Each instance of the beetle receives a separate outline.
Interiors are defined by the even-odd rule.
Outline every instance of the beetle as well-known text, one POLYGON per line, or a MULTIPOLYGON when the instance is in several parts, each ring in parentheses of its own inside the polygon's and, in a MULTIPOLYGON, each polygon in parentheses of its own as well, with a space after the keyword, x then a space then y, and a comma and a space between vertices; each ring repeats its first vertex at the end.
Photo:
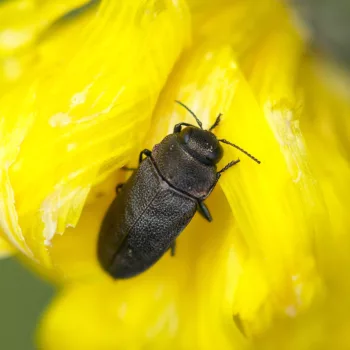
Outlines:
POLYGON ((138 275, 152 266, 170 249, 173 256, 175 252, 175 240, 189 223, 197 211, 208 221, 212 221, 211 215, 204 201, 211 193, 215 187, 222 173, 238 163, 239 159, 230 162, 218 172, 217 165, 223 155, 223 149, 221 143, 227 144, 236 148, 258 163, 260 161, 238 146, 224 139, 218 139, 211 131, 220 124, 221 117, 220 113, 209 130, 204 130, 201 122, 195 114, 185 105, 179 101, 175 101, 186 109, 195 119, 198 126, 182 122, 175 125, 173 133, 167 136, 151 150, 146 149, 141 152, 139 158, 139 166, 129 178, 125 184, 117 186, 117 195, 111 204, 102 222, 99 234, 97 252, 99 262, 103 269, 115 279, 129 278, 138 275))

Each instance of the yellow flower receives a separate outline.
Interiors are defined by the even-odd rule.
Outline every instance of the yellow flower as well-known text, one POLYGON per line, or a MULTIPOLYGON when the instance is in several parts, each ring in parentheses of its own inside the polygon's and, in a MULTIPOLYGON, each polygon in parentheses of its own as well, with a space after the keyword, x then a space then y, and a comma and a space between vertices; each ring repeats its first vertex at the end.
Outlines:
MULTIPOLYGON (((218 0, 145 0, 59 1, 14 0, 0 3, 0 226, 3 238, 19 251, 30 267, 60 287, 60 293, 43 318, 38 339, 40 350, 73 349, 327 349, 349 349, 349 285, 347 273, 350 266, 349 237, 350 172, 349 165, 350 102, 341 89, 328 83, 328 69, 318 56, 312 53, 298 35, 288 10, 277 0, 218 0), (207 202, 215 220, 210 224, 196 216, 177 241, 176 257, 166 255, 150 270, 131 280, 113 281, 101 270, 96 258, 96 241, 101 221, 115 194, 115 186, 127 176, 119 168, 136 164, 139 151, 160 141, 179 121, 194 122, 186 111, 173 102, 177 98, 192 108, 206 126, 212 124, 218 114, 223 113, 222 122, 216 132, 218 136, 235 142, 262 161, 259 166, 242 155, 240 164, 225 173, 207 202)), ((236 150, 226 147, 222 165, 240 156, 236 150)))

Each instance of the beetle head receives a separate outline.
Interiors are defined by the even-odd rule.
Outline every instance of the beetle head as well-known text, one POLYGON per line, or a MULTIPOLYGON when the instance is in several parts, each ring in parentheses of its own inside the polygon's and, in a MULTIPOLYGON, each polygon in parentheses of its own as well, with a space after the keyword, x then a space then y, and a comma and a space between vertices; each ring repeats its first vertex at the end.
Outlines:
POLYGON ((183 129, 179 134, 179 140, 183 147, 189 154, 202 163, 208 165, 214 165, 220 161, 223 155, 223 149, 215 135, 212 132, 195 127, 190 126, 183 129))
MULTIPOLYGON (((185 108, 195 119, 199 127, 199 128, 191 126, 184 129, 179 136, 180 142, 184 145, 184 149, 195 158, 207 165, 214 165, 220 161, 223 155, 223 150, 220 144, 220 142, 227 144, 239 150, 246 155, 259 164, 260 164, 260 161, 249 153, 240 147, 224 139, 218 140, 211 131, 218 126, 221 120, 221 112, 217 117, 213 125, 207 130, 209 131, 203 130, 202 124, 194 112, 181 102, 179 101, 175 101, 185 108)), ((177 127, 180 131, 182 125, 190 125, 186 123, 180 123, 174 128, 174 132, 177 132, 177 127)))

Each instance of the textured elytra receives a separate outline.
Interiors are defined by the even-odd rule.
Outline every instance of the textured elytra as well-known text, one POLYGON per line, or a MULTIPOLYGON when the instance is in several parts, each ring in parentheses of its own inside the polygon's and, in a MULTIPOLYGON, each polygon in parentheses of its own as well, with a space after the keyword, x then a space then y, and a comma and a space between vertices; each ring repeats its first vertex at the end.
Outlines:
POLYGON ((146 158, 139 167, 129 179, 112 203, 105 217, 101 228, 98 246, 98 256, 103 267, 115 278, 126 278, 139 274, 154 264, 167 251, 174 240, 183 230, 195 214, 197 204, 196 200, 177 191, 168 184, 158 173, 151 158, 146 158))

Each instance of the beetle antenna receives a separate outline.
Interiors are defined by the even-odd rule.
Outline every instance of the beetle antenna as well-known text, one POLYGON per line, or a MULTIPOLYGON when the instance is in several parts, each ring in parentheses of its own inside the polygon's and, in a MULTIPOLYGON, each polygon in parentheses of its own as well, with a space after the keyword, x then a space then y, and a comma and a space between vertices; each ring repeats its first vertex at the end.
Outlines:
POLYGON ((186 105, 181 102, 177 100, 174 101, 179 104, 187 110, 195 119, 200 128, 203 129, 201 121, 199 119, 192 110, 189 109, 186 105))
POLYGON ((236 145, 224 139, 222 139, 218 140, 218 141, 232 146, 239 150, 243 153, 245 154, 253 160, 259 164, 262 163, 259 160, 243 149, 236 145))
POLYGON ((209 129, 209 131, 213 130, 214 128, 218 126, 221 120, 222 113, 220 113, 216 119, 214 123, 209 129))

